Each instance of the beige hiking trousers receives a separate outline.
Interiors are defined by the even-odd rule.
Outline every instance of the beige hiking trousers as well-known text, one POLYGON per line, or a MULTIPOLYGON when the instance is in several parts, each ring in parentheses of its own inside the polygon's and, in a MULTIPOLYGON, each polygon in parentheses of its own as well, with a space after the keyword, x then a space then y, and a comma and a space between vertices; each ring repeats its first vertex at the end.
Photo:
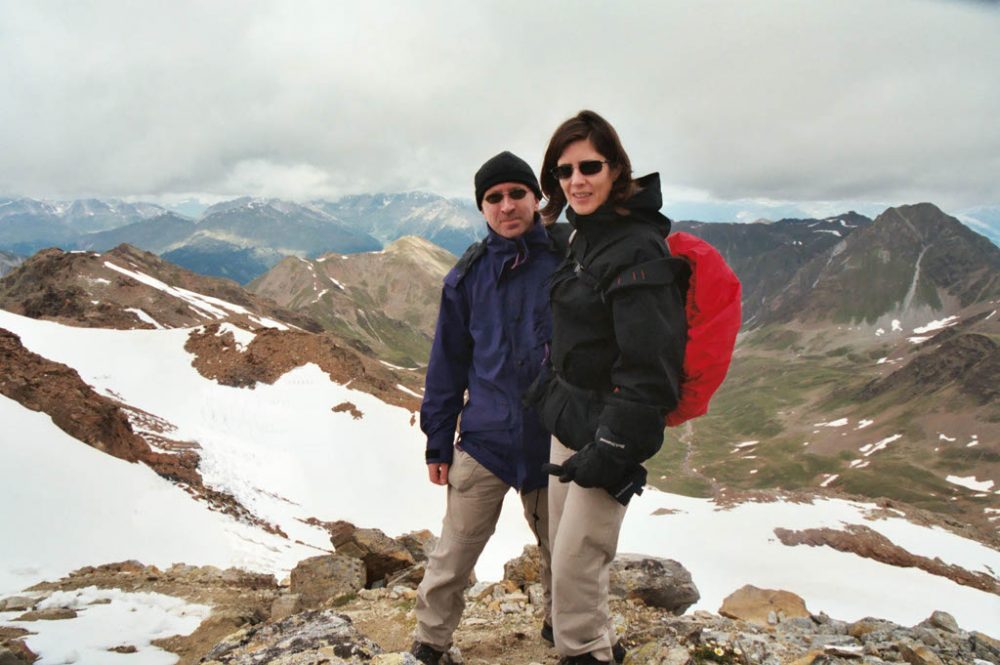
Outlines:
MULTIPOLYGON (((463 451, 457 448, 448 474, 447 507, 439 542, 429 559, 424 577, 417 590, 415 639, 444 652, 451 646, 453 633, 460 621, 465 604, 464 593, 471 573, 485 545, 494 532, 506 493, 512 488, 463 451)), ((545 593, 545 621, 551 624, 551 582, 547 492, 544 488, 521 495, 525 518, 540 544, 540 572, 545 593)))
MULTIPOLYGON (((573 656, 590 653, 599 660, 612 661, 612 645, 618 641, 611 621, 608 598, 610 565, 616 555, 619 533, 627 509, 602 488, 584 488, 573 482, 563 483, 553 478, 549 485, 549 523, 552 552, 552 615, 556 648, 562 656, 573 656)), ((561 464, 574 453, 553 437, 550 456, 552 464, 561 464)))

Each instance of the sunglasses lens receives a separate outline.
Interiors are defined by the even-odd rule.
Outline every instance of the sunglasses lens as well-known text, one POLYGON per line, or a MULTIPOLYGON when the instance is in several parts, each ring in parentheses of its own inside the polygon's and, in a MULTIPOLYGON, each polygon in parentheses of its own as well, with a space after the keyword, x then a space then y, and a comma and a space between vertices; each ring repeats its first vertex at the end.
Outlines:
MULTIPOLYGON (((518 188, 507 191, 506 195, 513 200, 521 200, 527 195, 527 189, 518 188)), ((504 192, 494 192, 485 196, 484 199, 487 203, 495 205, 499 203, 504 199, 504 192)))
POLYGON ((573 172, 573 167, 569 164, 565 164, 563 165, 559 165, 553 168, 552 172, 555 177, 560 180, 567 179, 571 177, 573 172))
POLYGON ((596 160, 590 160, 586 161, 579 162, 579 170, 584 175, 594 175, 598 173, 602 170, 604 162, 596 160))

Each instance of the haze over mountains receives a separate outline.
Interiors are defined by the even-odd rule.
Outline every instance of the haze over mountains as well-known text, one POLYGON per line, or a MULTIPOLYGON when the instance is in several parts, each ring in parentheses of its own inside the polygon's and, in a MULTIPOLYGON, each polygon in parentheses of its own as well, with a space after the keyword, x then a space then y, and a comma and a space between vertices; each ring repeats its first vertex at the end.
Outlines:
POLYGON ((405 235, 422 236, 453 253, 460 253, 486 231, 481 215, 469 202, 455 201, 431 194, 407 193, 347 197, 335 202, 323 201, 301 204, 275 199, 241 198, 207 207, 198 219, 189 218, 155 205, 92 200, 56 203, 26 199, 0 199, 0 249, 24 258, 45 247, 59 247, 66 250, 106 251, 124 242, 160 255, 170 261, 206 275, 223 276, 244 284, 259 276, 287 256, 314 258, 330 252, 346 254, 377 250, 405 235))

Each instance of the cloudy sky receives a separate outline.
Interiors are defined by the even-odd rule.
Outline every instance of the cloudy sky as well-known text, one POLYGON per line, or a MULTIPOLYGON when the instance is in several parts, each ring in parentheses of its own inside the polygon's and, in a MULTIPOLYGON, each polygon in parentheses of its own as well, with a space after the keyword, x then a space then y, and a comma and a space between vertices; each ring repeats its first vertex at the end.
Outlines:
POLYGON ((0 0, 0 194, 53 198, 116 196, 166 201, 192 195, 208 199, 248 194, 304 200, 359 192, 420 190, 470 197, 473 172, 488 156, 510 148, 538 168, 548 138, 559 123, 582 108, 593 108, 615 123, 638 172, 661 171, 667 201, 735 211, 743 203, 838 212, 845 204, 935 202, 948 210, 1000 203, 1000 4, 957 0, 659 1, 620 3, 579 0, 536 2, 328 2, 185 1, 109 2, 0 0))

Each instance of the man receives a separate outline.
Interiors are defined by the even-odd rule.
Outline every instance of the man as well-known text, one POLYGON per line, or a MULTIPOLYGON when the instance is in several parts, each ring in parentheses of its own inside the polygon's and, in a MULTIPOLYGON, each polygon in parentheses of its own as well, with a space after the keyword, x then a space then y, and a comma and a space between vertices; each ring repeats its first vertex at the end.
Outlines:
POLYGON ((489 159, 475 175, 476 202, 488 225, 487 239, 473 245, 445 277, 436 331, 429 362, 420 425, 427 437, 426 460, 431 483, 447 486, 447 508, 439 544, 431 556, 417 596, 415 642, 411 653, 423 663, 444 664, 464 607, 464 591, 477 560, 496 525, 505 495, 512 486, 520 493, 526 519, 539 544, 546 611, 541 636, 552 641, 546 475, 541 466, 548 461, 550 438, 532 409, 522 406, 522 398, 544 362, 552 329, 546 282, 561 259, 538 215, 540 187, 530 165, 508 151, 489 159), (454 438, 459 415, 462 421, 457 445, 454 438))

